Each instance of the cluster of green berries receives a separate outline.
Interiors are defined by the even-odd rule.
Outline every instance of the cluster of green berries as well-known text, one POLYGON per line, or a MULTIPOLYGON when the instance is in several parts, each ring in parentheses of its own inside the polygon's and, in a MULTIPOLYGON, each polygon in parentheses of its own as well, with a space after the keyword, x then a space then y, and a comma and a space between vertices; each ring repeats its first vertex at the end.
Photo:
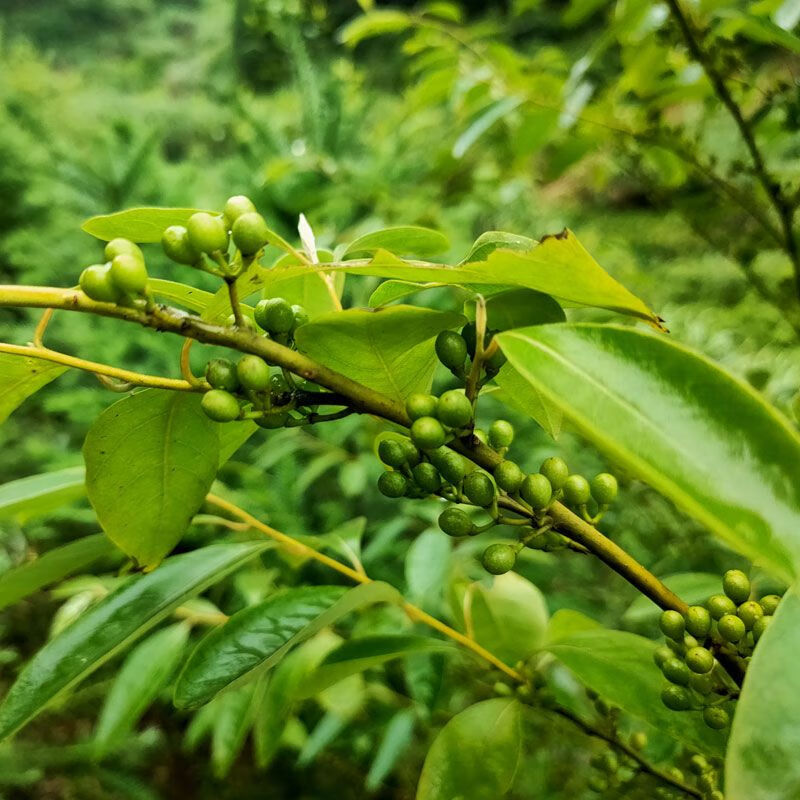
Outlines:
POLYGON ((82 272, 79 279, 80 289, 91 299, 100 302, 115 303, 128 302, 146 296, 148 276, 143 253, 140 248, 133 242, 123 238, 115 238, 106 244, 104 250, 105 263, 88 266, 82 272))
MULTIPOLYGON (((462 329, 460 333, 448 330, 440 332, 435 341, 435 349, 438 360, 457 377, 463 380, 469 371, 471 362, 475 357, 477 341, 477 331, 475 322, 469 322, 462 329)), ((495 376, 507 359, 499 349, 495 349, 492 353, 482 361, 482 366, 488 377, 495 376)), ((487 331, 484 338, 484 353, 489 347, 497 331, 487 331)))
POLYGON ((737 662, 743 671, 747 669, 754 648, 768 626, 781 598, 776 595, 767 595, 758 600, 751 599, 751 582, 741 570, 728 570, 723 577, 723 593, 712 595, 705 604, 692 606, 683 614, 673 610, 664 611, 660 618, 660 627, 666 638, 666 644, 656 648, 653 658, 668 682, 662 690, 661 699, 668 708, 677 711, 701 709, 705 724, 714 729, 723 729, 730 723, 729 713, 722 705, 736 697, 737 689, 718 661, 720 654, 737 662))

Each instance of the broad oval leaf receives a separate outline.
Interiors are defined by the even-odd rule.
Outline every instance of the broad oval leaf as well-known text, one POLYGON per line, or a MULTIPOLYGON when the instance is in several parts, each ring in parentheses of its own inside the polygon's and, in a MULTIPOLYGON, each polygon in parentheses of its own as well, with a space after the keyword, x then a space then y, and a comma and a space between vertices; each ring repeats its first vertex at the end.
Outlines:
POLYGON ((233 615, 226 624, 212 631, 198 644, 179 675, 175 688, 174 699, 176 706, 184 709, 205 704, 226 687, 235 688, 274 666, 292 647, 347 614, 366 605, 384 601, 395 601, 399 596, 396 590, 386 584, 374 582, 348 590, 335 586, 312 586, 292 589, 233 615))
POLYGON ((25 400, 66 371, 66 367, 40 359, 31 358, 12 354, 0 353, 0 423, 4 422, 16 408, 20 406, 25 400))
POLYGON ((428 256, 446 251, 450 246, 447 237, 440 232, 432 229, 416 226, 396 226, 362 235, 348 245, 343 258, 351 257, 355 254, 374 252, 378 250, 384 250, 399 255, 407 255, 428 256))
POLYGON ((10 518, 22 523, 67 504, 85 494, 85 471, 82 465, 61 470, 33 475, 0 485, 0 518, 10 518))
POLYGON ((800 672, 797 668, 797 657, 800 652, 800 593, 797 584, 786 593, 768 629, 759 641, 748 669, 734 716, 726 758, 725 777, 725 796, 731 800, 782 800, 797 797, 800 790, 800 761, 797 756, 800 745, 800 672))
MULTIPOLYGON (((680 573, 661 578, 662 582, 678 596, 690 605, 703 604, 708 597, 720 591, 721 583, 720 574, 692 572, 690 573, 680 573)), ((641 628, 649 625, 651 634, 657 632, 657 622, 662 610, 645 595, 639 595, 624 613, 622 620, 625 627, 634 628, 641 628)))
POLYGON ((199 397, 193 394, 155 390, 147 390, 125 397, 104 411, 89 431, 83 449, 86 466, 86 485, 90 501, 106 534, 125 552, 142 565, 152 566, 158 563, 178 542, 201 505, 215 477, 219 460, 219 429, 201 410, 199 397))
POLYGON ((150 630, 188 598, 201 592, 265 549, 269 544, 261 541, 247 543, 214 545, 169 559, 159 568, 149 574, 131 577, 121 587, 89 609, 59 635, 40 649, 20 674, 0 706, 0 739, 5 738, 30 720, 55 698, 75 685, 114 655, 150 630))
POLYGON ((160 242, 162 234, 167 227, 174 225, 185 225, 188 219, 200 209, 151 207, 137 207, 109 214, 95 216, 82 223, 82 230, 103 241, 109 241, 120 236, 137 243, 149 243, 160 242))
POLYGON ((520 703, 512 699, 497 698, 478 703, 464 710, 448 722, 435 739, 426 757, 416 795, 416 800, 498 800, 511 789, 522 755, 522 716, 520 703))
POLYGON ((590 324, 570 324, 532 327, 498 334, 499 343, 514 368, 547 399, 557 404, 576 429, 608 455, 689 513, 739 552, 782 579, 792 581, 800 560, 800 435, 752 389, 704 357, 669 339, 627 328, 590 324))

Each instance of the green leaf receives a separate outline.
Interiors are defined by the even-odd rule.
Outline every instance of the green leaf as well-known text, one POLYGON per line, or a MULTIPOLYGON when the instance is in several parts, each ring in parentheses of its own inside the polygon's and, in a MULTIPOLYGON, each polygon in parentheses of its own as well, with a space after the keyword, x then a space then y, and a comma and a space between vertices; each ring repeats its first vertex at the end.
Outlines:
POLYGON ((792 579, 800 559, 800 435, 751 388, 703 357, 669 339, 626 328, 588 324, 573 324, 532 327, 498 334, 499 343, 514 368, 545 397, 560 406, 567 421, 615 461, 652 486, 706 526, 730 546, 782 579, 792 579))
POLYGON ((4 422, 16 408, 20 406, 25 400, 66 371, 66 367, 39 359, 30 358, 11 354, 0 353, 0 424, 4 422))
POLYGON ((404 12, 392 9, 377 9, 356 18, 346 25, 339 31, 338 38, 341 43, 353 47, 364 39, 384 34, 400 32, 412 26, 412 18, 404 12))
POLYGON ((452 546, 450 537, 442 536, 438 529, 428 529, 419 535, 408 548, 405 559, 405 577, 408 597, 410 601, 432 612, 437 612, 440 605, 450 566, 450 559, 452 546))
POLYGON ((500 390, 496 394, 497 399, 536 421, 553 439, 557 438, 561 432, 563 421, 563 414, 558 404, 544 396, 539 389, 524 378, 510 364, 506 363, 494 379, 500 390))
POLYGON ((725 20, 719 31, 721 34, 732 38, 738 34, 757 42, 763 44, 780 46, 795 54, 800 54, 800 37, 782 28, 768 19, 757 16, 741 9, 727 8, 729 9, 719 9, 714 13, 725 20))
POLYGON ((220 696, 217 701, 217 714, 214 720, 212 731, 211 758, 213 774, 218 779, 225 778, 243 747, 252 723, 254 712, 254 705, 253 701, 255 686, 244 686, 236 691, 220 696))
POLYGON ((497 698, 478 703, 464 710, 448 722, 435 739, 426 757, 416 795, 416 800, 496 800, 510 791, 522 757, 522 720, 521 707, 517 701, 505 698, 497 698))
MULTIPOLYGON (((264 297, 282 297, 292 304, 298 304, 304 307, 311 319, 325 313, 341 310, 341 300, 346 278, 345 273, 324 273, 324 267, 304 265, 302 271, 298 276, 286 279, 281 278, 281 267, 296 266, 300 263, 292 254, 286 254, 269 270, 260 272, 260 284, 264 297)), ((321 264, 330 263, 333 259, 333 255, 330 251, 318 250, 317 254, 321 264)))
POLYGON ((487 107, 483 109, 460 135, 454 143, 452 149, 452 156, 457 159, 462 158, 471 147, 489 130, 500 120, 505 116, 516 109, 523 102, 523 98, 514 96, 505 96, 498 100, 491 102, 487 107))
POLYGON ((296 536, 298 540, 318 550, 326 550, 334 553, 342 559, 354 565, 360 562, 361 552, 361 541, 366 528, 367 521, 366 517, 357 517, 343 523, 325 534, 314 536, 296 536))
POLYGON ((193 394, 155 390, 147 390, 126 397, 105 410, 96 421, 86 438, 83 450, 86 466, 86 486, 90 501, 106 534, 125 552, 144 566, 156 565, 178 542, 202 504, 216 475, 219 459, 218 427, 201 410, 199 397, 193 394))
POLYGON ((3 573, 0 582, 0 610, 44 587, 54 583, 69 575, 82 570, 99 559, 107 557, 119 552, 105 536, 99 534, 81 538, 54 549, 35 559, 3 573))
POLYGON ((569 626, 561 626, 564 634, 558 638, 551 634, 545 647, 588 686, 610 702, 692 748, 719 755, 724 751, 725 733, 710 730, 704 723, 698 711, 687 711, 679 714, 666 708, 659 698, 664 679, 652 659, 657 643, 635 634, 602 628, 589 619, 583 628, 575 624, 576 612, 572 612, 573 620, 569 626))
POLYGON ((277 664, 291 648, 352 611, 377 602, 394 601, 400 596, 391 586, 375 581, 346 591, 343 587, 315 586, 294 588, 234 614, 226 624, 211 631, 193 651, 178 678, 174 695, 175 704, 180 708, 192 708, 204 704, 229 685, 233 688, 253 679, 277 664))
POLYGON ((796 584, 785 595, 766 632, 759 641, 749 666, 733 721, 725 764, 725 796, 731 800, 780 800, 797 797, 800 786, 800 763, 797 756, 800 738, 797 722, 800 711, 800 672, 797 668, 797 655, 800 650, 800 593, 796 584))
POLYGON ((135 647, 126 658, 107 696, 97 724, 94 739, 97 756, 101 757, 108 753, 131 732, 141 717, 174 673, 188 639, 190 627, 186 622, 169 626, 151 635, 135 647))
POLYGON ((428 256, 446 251, 450 245, 446 236, 438 231, 418 226, 398 226, 384 229, 363 235, 350 243, 344 253, 343 257, 348 258, 360 253, 373 253, 379 250, 384 250, 397 255, 405 255, 428 256))
POLYGON ((388 280, 380 284, 371 295, 367 304, 373 308, 381 307, 389 304, 395 301, 429 289, 448 287, 448 283, 422 283, 398 280, 388 280))
POLYGON ((216 294, 181 283, 161 279, 152 278, 148 279, 148 287, 154 296, 161 300, 176 304, 188 310, 199 313, 203 312, 214 298, 216 294))
POLYGON ((533 250, 538 243, 535 239, 501 231, 487 231, 479 236, 475 241, 466 257, 462 260, 462 264, 484 261, 497 249, 502 249, 525 252, 533 250))
POLYGON ((31 519, 48 513, 85 495, 85 471, 82 465, 61 470, 33 475, 0 485, 0 519, 13 519, 21 524, 31 519))
POLYGON ((430 387, 437 361, 431 340, 442 330, 455 327, 463 321, 461 315, 436 311, 425 308, 399 305, 376 310, 351 309, 321 316, 298 329, 296 335, 297 348, 315 360, 399 401, 414 391, 427 391, 430 387))
POLYGON ((114 655, 150 630, 187 599, 201 592, 265 549, 268 544, 261 542, 214 545, 169 559, 158 569, 146 575, 131 577, 117 590, 100 601, 77 619, 60 635, 50 640, 32 659, 21 673, 0 705, 0 739, 5 738, 35 716, 51 701, 77 684, 114 655))
POLYGON ((402 709, 393 716, 387 725, 382 739, 369 770, 365 782, 365 788, 371 792, 376 791, 395 766, 412 741, 416 718, 413 709, 402 709))
POLYGON ((605 629, 602 624, 580 612, 569 609, 559 609, 549 621, 546 633, 546 641, 551 643, 561 639, 569 638, 576 633, 605 629))
POLYGON ((117 237, 123 237, 137 243, 147 243, 160 242, 162 234, 167 227, 174 225, 186 225, 188 219, 199 209, 147 207, 139 207, 90 218, 82 224, 82 230, 103 241, 109 241, 117 237))
POLYGON ((489 297, 486 302, 488 328, 496 330, 505 330, 527 326, 563 322, 567 319, 561 306, 551 296, 528 289, 517 289, 502 292, 489 297))
POLYGON ((299 767, 305 767, 311 764, 324 749, 333 742, 346 727, 349 719, 332 712, 326 712, 316 725, 303 746, 299 754, 297 763, 299 767))
MULTIPOLYGON (((692 572, 674 574, 661 579, 666 586, 690 605, 703 604, 709 596, 720 591, 721 583, 720 574, 692 572)), ((632 628, 641 628, 650 626, 655 633, 657 629, 657 621, 662 609, 644 595, 639 595, 624 613, 622 620, 625 627, 632 628)))

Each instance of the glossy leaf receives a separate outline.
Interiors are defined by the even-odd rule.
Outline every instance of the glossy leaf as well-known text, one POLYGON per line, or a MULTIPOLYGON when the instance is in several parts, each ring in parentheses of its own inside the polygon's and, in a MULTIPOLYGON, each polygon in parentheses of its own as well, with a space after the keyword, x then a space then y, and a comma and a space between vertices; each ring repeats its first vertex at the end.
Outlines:
POLYGON ((0 485, 0 518, 13 519, 20 523, 48 513, 85 495, 85 471, 82 465, 61 470, 33 475, 0 485))
POLYGON ((665 337, 646 334, 634 329, 590 324, 571 324, 533 327, 498 334, 499 343, 514 368, 545 397, 558 404, 574 427, 615 461, 681 507, 735 549, 784 580, 796 574, 800 556, 800 435, 749 386, 728 374, 712 362, 665 337))
POLYGON ((450 246, 447 237, 438 231, 416 226, 397 226, 362 235, 348 245, 343 258, 351 257, 355 254, 369 253, 384 250, 397 255, 414 256, 428 256, 446 251, 450 246))
POLYGON ((296 335, 298 348, 315 360, 399 401, 414 391, 426 391, 430 386, 437 362, 431 341, 440 331, 457 326, 463 319, 460 315, 416 307, 397 305, 373 311, 353 309, 321 316, 298 329, 296 335))
POLYGON ((725 767, 725 796, 731 800, 783 800, 797 795, 800 784, 800 763, 797 756, 800 738, 797 722, 800 711, 800 672, 797 668, 797 655, 800 650, 800 593, 796 584, 785 595, 766 632, 759 641, 749 666, 733 720, 725 767))
POLYGON ((433 282, 425 283, 397 280, 388 280, 381 283, 374 291, 371 295, 368 303, 370 307, 375 308, 381 307, 389 304, 397 300, 402 299, 426 290, 446 287, 450 286, 446 283, 441 283, 433 282))
POLYGON ((179 623, 165 628, 155 633, 136 646, 126 658, 107 696, 97 724, 94 740, 97 755, 101 757, 113 749, 132 729, 174 673, 188 638, 190 628, 187 623, 179 623))
POLYGON ((365 782, 365 788, 369 791, 374 791, 378 789, 383 781, 391 772, 412 741, 416 719, 412 709, 402 709, 395 714, 387 725, 382 739, 369 770, 365 782))
POLYGON ((3 353, 0 353, 0 423, 4 422, 16 408, 20 406, 25 400, 66 371, 66 367, 42 360, 3 353))
POLYGON ((501 231, 487 231, 479 236, 473 244, 469 252, 461 263, 464 264, 485 261, 491 253, 498 249, 503 249, 522 252, 530 251, 537 245, 537 241, 531 238, 501 231))
POLYGON ((51 640, 37 653, 20 674, 0 705, 0 739, 4 738, 25 724, 60 694, 70 689, 117 653, 150 630, 188 598, 198 594, 265 549, 267 545, 261 542, 214 545, 169 559, 158 569, 148 574, 133 577, 82 615, 59 636, 51 640))
POLYGON ((417 800, 455 800, 462 797, 471 800, 498 800, 510 791, 522 757, 522 714, 519 702, 506 698, 497 698, 478 703, 464 710, 448 722, 435 739, 426 757, 416 795, 417 800))
POLYGON ((490 329, 497 330, 505 330, 533 325, 556 323, 566 321, 566 316, 563 309, 553 298, 548 295, 528 289, 517 289, 500 292, 486 299, 487 322, 490 329))
POLYGON ((162 234, 167 227, 174 225, 185 225, 188 220, 199 209, 149 207, 139 207, 104 215, 99 215, 86 220, 81 226, 84 231, 105 242, 118 237, 126 238, 137 243, 147 243, 160 242, 162 234))
POLYGON ((201 411, 199 397, 193 394, 155 390, 147 390, 126 397, 104 411, 90 430, 83 448, 86 465, 86 485, 90 501, 106 534, 125 552, 144 566, 154 566, 174 547, 199 509, 215 478, 219 459, 218 427, 201 411))
POLYGON ((228 686, 235 687, 253 679, 277 664, 294 645, 303 641, 348 613, 373 603, 397 600, 397 592, 386 584, 375 582, 347 590, 342 587, 311 586, 292 589, 233 615, 226 624, 210 632, 196 647, 180 674, 175 689, 175 704, 182 709, 203 705, 228 686))
MULTIPOLYGON (((691 573, 680 573, 661 578, 662 582, 686 602, 691 605, 704 604, 708 597, 721 591, 721 578, 719 574, 693 572, 691 573)), ((644 595, 639 595, 624 613, 622 620, 625 626, 639 628, 649 626, 652 633, 657 633, 657 621, 662 610, 644 595)))
POLYGON ((494 379, 499 389, 496 398, 537 422, 553 439, 557 438, 561 432, 563 423, 563 414, 559 405, 554 401, 543 395, 539 388, 527 380, 515 369, 510 364, 506 363, 494 379))
POLYGON ((212 729, 211 756, 212 769, 215 777, 220 780, 227 775, 243 747, 252 723, 254 711, 253 699, 255 686, 245 686, 218 698, 218 706, 212 729))
POLYGON ((98 534, 81 538, 47 552, 35 559, 3 573, 0 582, 0 609, 4 608, 42 588, 84 569, 96 561, 115 554, 121 554, 107 537, 98 534))

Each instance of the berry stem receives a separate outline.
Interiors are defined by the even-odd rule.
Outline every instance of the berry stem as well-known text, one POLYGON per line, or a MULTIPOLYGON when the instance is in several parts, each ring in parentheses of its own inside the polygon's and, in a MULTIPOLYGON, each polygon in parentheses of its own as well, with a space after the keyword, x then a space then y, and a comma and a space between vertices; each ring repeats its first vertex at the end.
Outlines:
POLYGON ((197 378, 192 371, 190 363, 190 352, 195 340, 191 339, 186 339, 181 349, 180 360, 180 367, 181 373, 185 381, 194 387, 201 388, 204 382, 197 378))

